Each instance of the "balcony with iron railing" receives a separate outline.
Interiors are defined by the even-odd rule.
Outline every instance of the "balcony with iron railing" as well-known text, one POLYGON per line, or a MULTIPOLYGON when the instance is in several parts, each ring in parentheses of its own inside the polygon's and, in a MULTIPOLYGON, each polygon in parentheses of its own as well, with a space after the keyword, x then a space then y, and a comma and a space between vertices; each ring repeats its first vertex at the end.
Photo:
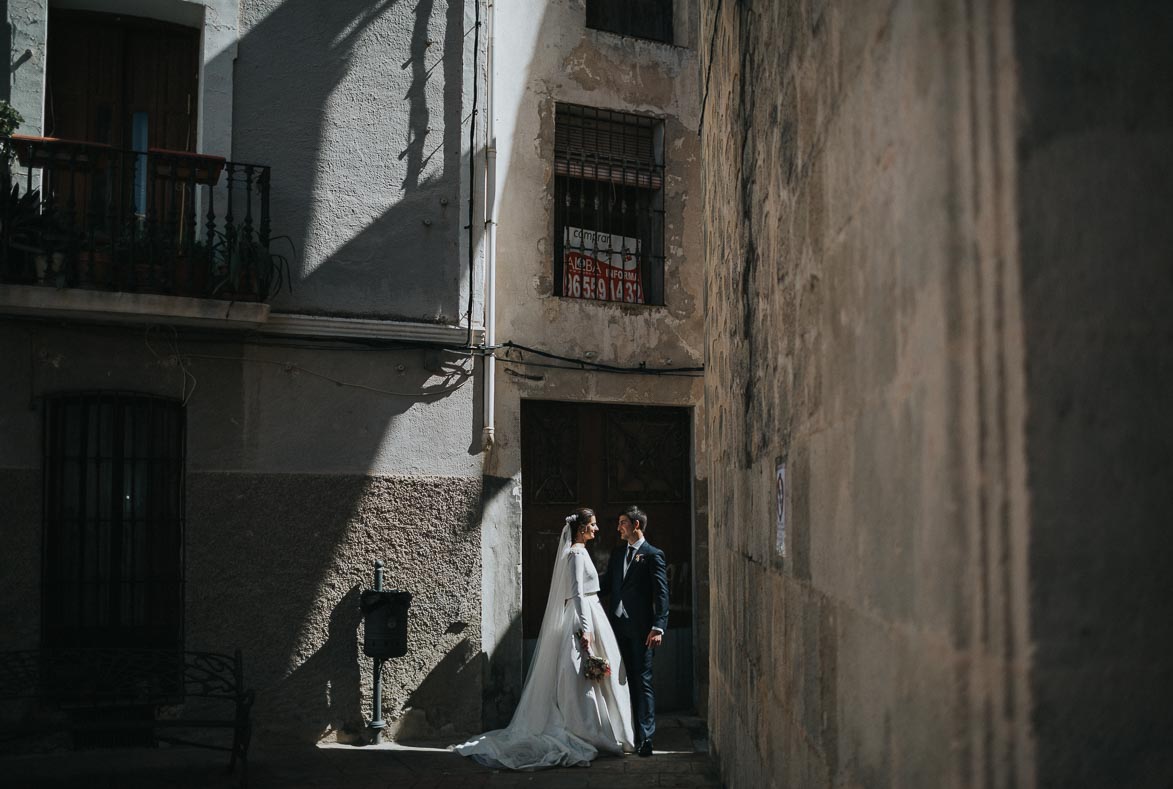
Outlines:
POLYGON ((0 162, 5 178, 0 187, 0 285, 35 286, 262 303, 289 281, 289 260, 272 249, 269 207, 270 167, 229 161, 221 157, 155 149, 132 151, 94 143, 15 135, 0 138, 0 162))

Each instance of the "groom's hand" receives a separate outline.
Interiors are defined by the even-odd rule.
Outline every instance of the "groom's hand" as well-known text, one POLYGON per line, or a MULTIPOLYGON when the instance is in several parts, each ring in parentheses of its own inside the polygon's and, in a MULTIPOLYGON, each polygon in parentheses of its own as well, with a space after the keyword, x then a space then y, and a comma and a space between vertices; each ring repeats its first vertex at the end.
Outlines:
POLYGON ((662 641, 662 633, 656 630, 651 630, 648 635, 645 642, 645 646, 649 648, 655 648, 660 646, 662 641))

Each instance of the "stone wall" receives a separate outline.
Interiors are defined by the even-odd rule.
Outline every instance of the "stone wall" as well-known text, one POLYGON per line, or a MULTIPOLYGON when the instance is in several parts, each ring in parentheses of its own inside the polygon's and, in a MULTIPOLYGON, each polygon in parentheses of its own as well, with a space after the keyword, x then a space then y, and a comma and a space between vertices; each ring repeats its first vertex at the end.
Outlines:
POLYGON ((709 0, 702 11, 703 147, 707 312, 706 414, 711 524, 712 633, 710 725, 723 777, 730 786, 817 786, 923 787, 1030 785, 1033 767, 1026 657, 1026 525, 1020 320, 1013 235, 1013 85, 1008 5, 826 2, 729 3, 709 0), (787 472, 785 555, 776 548, 775 469, 782 460, 787 472))

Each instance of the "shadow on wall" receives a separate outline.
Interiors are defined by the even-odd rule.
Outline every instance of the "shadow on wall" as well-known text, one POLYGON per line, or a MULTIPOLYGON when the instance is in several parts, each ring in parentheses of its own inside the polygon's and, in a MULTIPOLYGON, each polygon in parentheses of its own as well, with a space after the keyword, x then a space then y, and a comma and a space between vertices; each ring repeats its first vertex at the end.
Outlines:
MULTIPOLYGON (((234 71, 233 159, 272 166, 271 209, 273 234, 289 234, 300 255, 291 294, 281 293, 272 304, 279 311, 457 323, 465 310, 467 266, 461 258, 462 94, 464 67, 464 2, 384 0, 289 0, 268 4, 245 0, 234 71), (410 58, 400 57, 406 39, 410 58)), ((369 660, 359 654, 357 588, 370 586, 370 561, 377 556, 398 561, 401 578, 431 581, 414 602, 410 659, 386 669, 385 709, 389 720, 408 706, 426 710, 431 724, 466 711, 447 709, 453 697, 481 701, 468 654, 480 628, 462 638, 448 632, 454 618, 479 623, 479 478, 374 478, 359 474, 192 474, 189 478, 189 602, 194 612, 189 641, 240 643, 257 696, 257 730, 311 742, 330 728, 343 732, 363 722, 369 703, 369 660), (453 613, 442 600, 466 601, 477 610, 453 613)), ((291 417, 273 418, 271 404, 245 401, 242 424, 261 424, 255 409, 265 407, 269 429, 286 420, 289 435, 273 438, 285 449, 316 454, 318 439, 345 455, 350 468, 371 469, 389 425, 415 404, 407 399, 371 404, 371 394, 330 389, 317 398, 289 405, 291 417), (298 407, 329 402, 329 417, 300 422, 293 413, 298 407), (352 433, 345 426, 379 423, 382 428, 352 433)), ((390 388, 421 392, 428 375, 416 382, 410 374, 390 388)))
POLYGON ((466 637, 453 647, 408 697, 405 707, 407 713, 398 724, 395 734, 396 740, 409 740, 413 738, 429 738, 438 735, 470 735, 480 731, 474 719, 471 730, 469 712, 479 710, 480 705, 481 665, 476 646, 466 637))
POLYGON ((468 264, 460 256, 462 230, 461 177, 468 158, 461 155, 464 3, 421 0, 413 5, 393 0, 331 0, 285 0, 262 19, 250 20, 250 2, 242 7, 242 33, 235 65, 233 158, 272 165, 272 232, 289 235, 298 251, 292 293, 281 293, 272 304, 279 311, 406 319, 456 324, 466 311, 468 264), (395 44, 408 34, 410 58, 400 63, 395 44), (434 118, 431 107, 442 104, 442 117, 434 118))
MULTIPOLYGON (((326 640, 309 659, 297 666, 282 682, 281 695, 295 698, 302 702, 296 709, 284 711, 298 718, 297 730, 308 732, 334 731, 340 734, 339 739, 346 739, 345 734, 360 738, 364 724, 364 714, 357 634, 361 618, 359 603, 360 589, 356 584, 337 602, 330 614, 326 640)), ((318 738, 306 739, 311 742, 318 738)))
POLYGON ((487 730, 506 727, 511 720, 520 698, 522 687, 521 652, 522 638, 520 613, 512 618, 508 627, 500 638, 492 656, 481 652, 482 670, 484 678, 482 716, 483 728, 487 730))
POLYGON ((231 645, 244 651, 246 679, 258 695, 254 718, 259 738, 270 735, 285 741, 314 742, 330 731, 343 733, 361 726, 370 701, 370 661, 359 654, 358 589, 372 586, 372 560, 380 557, 389 563, 388 586, 401 586, 414 592, 407 657, 385 668, 384 710, 389 722, 397 721, 409 707, 435 704, 437 711, 425 707, 429 722, 464 719, 463 727, 479 722, 479 673, 446 668, 468 664, 459 642, 479 639, 480 585, 479 477, 369 477, 358 474, 267 474, 203 472, 189 475, 188 585, 189 645, 231 645), (433 683, 436 692, 408 699, 435 674, 447 679, 433 683), (472 622, 468 633, 453 626, 472 622))

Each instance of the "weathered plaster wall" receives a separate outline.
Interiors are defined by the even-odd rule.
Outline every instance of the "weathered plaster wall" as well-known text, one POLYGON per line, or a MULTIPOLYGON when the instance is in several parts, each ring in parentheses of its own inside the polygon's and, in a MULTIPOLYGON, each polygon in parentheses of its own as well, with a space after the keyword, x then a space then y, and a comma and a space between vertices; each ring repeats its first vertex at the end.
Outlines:
POLYGON ((373 585, 373 559, 385 560, 385 587, 411 591, 408 655, 388 661, 384 669, 383 701, 388 738, 455 735, 479 731, 481 721, 480 598, 479 478, 286 474, 195 473, 188 477, 188 644, 240 646, 247 657, 250 685, 258 691, 256 718, 259 736, 294 737, 310 743, 330 734, 344 740, 364 736, 364 721, 371 719, 372 661, 361 653, 362 634, 359 593, 373 585))
MULTIPOLYGON (((700 367, 703 358, 702 289, 697 125, 699 94, 695 45, 695 3, 678 3, 675 12, 676 47, 587 29, 583 3, 570 0, 496 5, 494 116, 497 150, 497 337, 572 357, 591 355, 598 361, 619 366, 700 367), (554 106, 557 101, 648 114, 665 120, 665 200, 665 306, 636 307, 559 298, 552 295, 554 106)), ((635 376, 531 368, 513 362, 519 356, 501 351, 497 375, 496 442, 487 459, 486 508, 484 522, 485 650, 489 656, 485 720, 490 724, 508 722, 521 682, 521 548, 520 404, 522 399, 698 406, 702 391, 700 378, 635 376)), ((695 609, 696 681, 704 707, 707 659, 707 618, 706 557, 698 554, 694 566, 700 600, 695 609)), ((706 544, 705 478, 700 470, 694 482, 694 552, 706 544)), ((704 450, 699 407, 694 432, 698 457, 704 450)))
POLYGON ((158 329, 54 328, 39 323, 0 323, 0 358, 8 377, 0 388, 0 536, 2 540, 0 612, 5 641, 14 647, 40 645, 41 395, 58 391, 117 390, 187 398, 187 642, 189 649, 244 650, 249 684, 259 692, 256 720, 261 734, 312 740, 335 731, 359 729, 370 704, 370 661, 361 655, 357 589, 371 587, 375 558, 387 562, 387 583, 414 592, 409 652, 386 666, 384 700, 392 736, 473 732, 480 727, 480 464, 472 446, 479 428, 472 424, 474 381, 445 368, 445 356, 418 350, 384 351, 312 350, 204 337, 198 341, 158 329))
POLYGON ((1021 74, 1021 100, 1019 201, 1027 380, 1032 412, 1027 442, 1031 482, 1031 637, 1034 644, 1033 692, 1040 784, 1047 786, 1163 786, 1173 779, 1173 629, 1169 518, 1173 505, 1173 249, 1173 104, 1163 94, 1173 67, 1173 10, 1164 3, 1138 3, 1119 8, 1091 2, 1034 2, 1015 6, 1015 51, 1021 74))
POLYGON ((1020 318, 1014 226, 1013 68, 1006 3, 708 2, 701 13, 702 73, 709 84, 703 127, 707 317, 706 424, 708 435, 711 542, 712 658, 709 722, 723 777, 730 786, 818 786, 923 787, 1031 785, 1033 780, 1027 676, 1026 511, 1020 318), (775 462, 788 461, 786 556, 775 552, 775 462))
POLYGON ((468 309, 467 211, 468 128, 465 120, 471 116, 472 2, 371 3, 364 0, 247 0, 241 4, 241 28, 235 72, 233 157, 272 166, 273 233, 290 236, 298 252, 292 293, 275 299, 275 308, 283 311, 460 323, 468 309))

